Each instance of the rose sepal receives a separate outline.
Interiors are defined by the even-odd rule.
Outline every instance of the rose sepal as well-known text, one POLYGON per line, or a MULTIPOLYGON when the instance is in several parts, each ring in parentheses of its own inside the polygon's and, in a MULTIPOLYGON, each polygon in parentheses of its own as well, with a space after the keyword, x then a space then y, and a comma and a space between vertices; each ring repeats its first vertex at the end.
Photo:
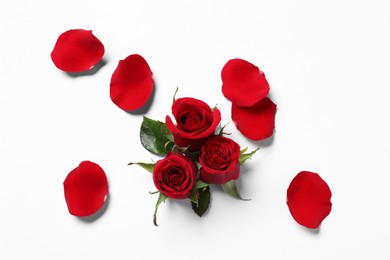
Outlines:
POLYGON ((236 188, 235 180, 232 180, 226 183, 221 185, 224 192, 231 196, 232 197, 237 199, 246 201, 250 201, 252 199, 246 199, 242 198, 238 191, 237 186, 236 188))
POLYGON ((153 173, 154 167, 155 167, 155 163, 151 163, 135 162, 136 163, 131 162, 127 164, 130 165, 138 165, 144 169, 151 173, 153 173))
POLYGON ((155 226, 159 226, 157 224, 157 212, 160 205, 168 199, 169 198, 165 196, 165 195, 160 192, 159 193, 159 197, 156 204, 154 213, 153 218, 153 222, 155 226))
POLYGON ((246 152, 248 148, 246 148, 240 151, 239 164, 242 165, 244 164, 246 160, 251 159, 252 155, 253 155, 260 149, 259 147, 257 148, 251 152, 249 153, 244 153, 246 152))

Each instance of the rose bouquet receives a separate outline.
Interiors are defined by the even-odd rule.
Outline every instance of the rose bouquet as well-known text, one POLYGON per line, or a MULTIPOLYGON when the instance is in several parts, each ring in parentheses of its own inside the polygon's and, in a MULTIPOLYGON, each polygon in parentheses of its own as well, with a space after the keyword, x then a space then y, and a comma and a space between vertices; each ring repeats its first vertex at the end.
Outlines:
POLYGON ((194 98, 186 97, 173 100, 172 113, 176 123, 174 123, 170 116, 166 116, 165 123, 144 117, 140 131, 140 137, 143 147, 154 154, 166 156, 154 163, 135 162, 128 165, 137 164, 152 173, 153 181, 157 191, 152 194, 159 194, 154 213, 154 224, 157 225, 156 215, 159 205, 169 199, 187 199, 191 202, 192 208, 198 216, 202 216, 209 207, 211 194, 209 185, 221 185, 224 192, 237 199, 242 199, 237 189, 235 181, 240 177, 240 166, 256 152, 259 148, 247 153, 247 149, 243 149, 232 139, 225 136, 224 127, 217 129, 221 121, 221 113, 217 107, 211 108, 204 102, 194 98))

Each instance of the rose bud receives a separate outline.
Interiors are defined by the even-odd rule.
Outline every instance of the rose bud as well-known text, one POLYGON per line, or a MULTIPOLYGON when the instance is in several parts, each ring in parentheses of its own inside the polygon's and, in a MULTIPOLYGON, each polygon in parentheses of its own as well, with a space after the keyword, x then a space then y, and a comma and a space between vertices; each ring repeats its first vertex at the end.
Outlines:
POLYGON ((158 161, 155 166, 153 172, 153 180, 156 187, 162 194, 170 198, 179 199, 183 199, 188 198, 191 193, 192 189, 196 183, 197 179, 197 168, 194 162, 190 157, 180 154, 169 152, 165 158, 158 161))
POLYGON ((172 113, 176 121, 176 126, 172 121, 170 117, 166 115, 166 124, 168 128, 172 133, 174 138, 174 141, 178 146, 185 147, 189 146, 190 151, 199 151, 201 147, 210 137, 214 135, 215 130, 221 120, 221 116, 220 111, 216 108, 211 109, 206 103, 200 100, 192 98, 180 98, 175 101, 172 106, 172 113))
POLYGON ((215 136, 207 141, 202 147, 199 159, 201 165, 200 174, 200 179, 205 182, 211 184, 224 184, 232 180, 238 179, 240 171, 240 166, 239 162, 240 154, 240 146, 235 142, 231 139, 220 136, 215 136))

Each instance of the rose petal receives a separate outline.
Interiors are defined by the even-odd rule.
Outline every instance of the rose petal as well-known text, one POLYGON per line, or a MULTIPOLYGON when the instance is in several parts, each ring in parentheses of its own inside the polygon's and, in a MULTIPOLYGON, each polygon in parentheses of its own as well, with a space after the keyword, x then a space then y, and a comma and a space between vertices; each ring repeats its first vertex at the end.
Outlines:
POLYGON ((259 68, 252 64, 247 61, 240 59, 230 59, 225 65, 222 70, 221 74, 222 82, 223 82, 222 89, 223 95, 233 103, 238 106, 248 107, 253 105, 262 99, 268 94, 269 90, 269 85, 267 81, 263 72, 259 68))
POLYGON ((93 35, 91 30, 73 29, 63 33, 59 36, 52 52, 51 53, 51 58, 56 67, 67 72, 80 72, 88 70, 95 66, 102 58, 105 52, 104 47, 100 40, 93 35))
POLYGON ((108 194, 108 182, 104 171, 98 164, 88 161, 84 161, 79 164, 79 166, 70 172, 67 176, 63 184, 66 203, 70 214, 80 217, 85 217, 95 213, 103 206, 108 194))
POLYGON ((330 200, 332 195, 329 187, 325 181, 317 174, 309 171, 301 171, 291 182, 287 191, 287 205, 295 221, 308 228, 317 228, 321 223, 329 214, 331 211, 332 204, 330 200))
POLYGON ((266 97, 251 107, 240 107, 232 103, 232 119, 238 130, 246 137, 252 140, 256 140, 256 141, 265 139, 271 136, 273 132, 274 128, 275 115, 276 111, 276 105, 267 97, 266 97))
POLYGON ((190 151, 199 151, 201 147, 210 137, 214 135, 215 130, 221 120, 221 114, 218 108, 211 109, 206 103, 198 99, 185 97, 186 98, 180 98, 175 101, 172 106, 172 113, 174 116, 176 123, 175 125, 169 116, 166 116, 166 124, 168 129, 172 132, 175 142, 178 146, 185 147, 189 146, 190 151))
POLYGON ((154 84, 153 75, 148 64, 144 58, 137 54, 129 55, 126 59, 120 61, 112 76, 110 86, 110 96, 112 101, 120 108, 126 111, 135 110, 142 107, 148 100, 151 96, 154 84))

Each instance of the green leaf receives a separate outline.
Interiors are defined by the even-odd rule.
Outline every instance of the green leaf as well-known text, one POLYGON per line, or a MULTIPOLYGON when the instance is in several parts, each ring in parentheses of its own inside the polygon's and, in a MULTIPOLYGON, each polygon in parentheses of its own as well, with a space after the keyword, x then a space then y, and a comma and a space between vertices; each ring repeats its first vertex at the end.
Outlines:
POLYGON ((198 194, 198 203, 191 202, 194 212, 200 217, 208 210, 210 203, 211 194, 210 192, 210 188, 208 185, 202 188, 198 189, 197 188, 198 194))
POLYGON ((167 197, 163 194, 160 191, 159 197, 157 201, 153 217, 153 222, 155 226, 159 226, 157 224, 157 211, 161 203, 166 201, 167 197))
POLYGON ((197 189, 195 188, 193 188, 189 197, 188 197, 191 201, 193 203, 197 205, 198 205, 198 200, 199 194, 197 189))
POLYGON ((163 122, 151 119, 144 116, 143 121, 141 125, 140 134, 141 143, 145 149, 155 154, 160 155, 165 155, 169 151, 170 151, 173 145, 173 141, 169 138, 172 135, 165 124, 163 122))
POLYGON ((145 169, 146 170, 151 173, 153 173, 154 168, 155 164, 156 163, 144 163, 140 162, 132 163, 132 162, 127 165, 138 165, 145 169))
POLYGON ((208 186, 209 186, 209 184, 204 182, 200 180, 198 180, 195 186, 197 189, 204 188, 208 186))
POLYGON ((224 191, 224 192, 233 197, 237 199, 248 201, 251 199, 243 199, 240 195, 238 191, 234 180, 232 180, 226 183, 221 185, 224 191))
POLYGON ((249 153, 244 153, 246 152, 248 148, 246 148, 242 150, 241 149, 239 161, 240 165, 244 164, 246 160, 251 159, 252 155, 256 153, 260 148, 256 148, 256 149, 249 153))

